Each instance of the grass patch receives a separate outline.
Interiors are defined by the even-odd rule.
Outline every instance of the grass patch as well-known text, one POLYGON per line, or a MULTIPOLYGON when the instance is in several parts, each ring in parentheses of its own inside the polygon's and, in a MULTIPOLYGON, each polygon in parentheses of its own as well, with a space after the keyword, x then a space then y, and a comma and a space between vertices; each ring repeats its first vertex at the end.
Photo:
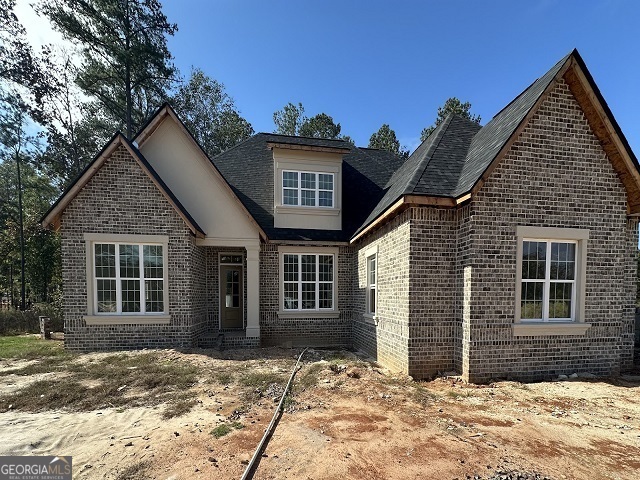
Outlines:
POLYGON ((150 461, 143 461, 130 466, 120 472, 116 478, 116 480, 144 480, 148 478, 148 475, 146 475, 146 470, 150 465, 150 461))
POLYGON ((4 336, 0 337, 0 359, 9 359, 30 360, 46 358, 48 359, 55 358, 61 358, 68 359, 73 357, 73 354, 63 349, 63 341, 49 340, 44 340, 34 335, 26 336, 4 336))
POLYGON ((167 415, 177 416, 185 413, 193 407, 184 392, 196 383, 199 371, 196 366, 184 362, 163 360, 159 355, 152 353, 111 355, 92 362, 63 361, 59 358, 46 359, 41 362, 21 369, 21 374, 30 374, 56 371, 69 374, 55 380, 43 380, 32 383, 14 393, 0 397, 0 411, 7 411, 10 404, 14 410, 39 411, 53 409, 66 409, 74 411, 88 411, 108 407, 128 407, 168 402, 167 415))
POLYGON ((247 371, 239 378, 239 384, 244 387, 263 388, 274 383, 280 385, 285 385, 286 379, 283 374, 272 372, 259 372, 247 371))
POLYGON ((211 435, 215 438, 220 438, 228 434, 234 430, 234 429, 238 430, 244 428, 243 424, 239 422, 228 423, 223 423, 214 428, 211 432, 211 435))
POLYGON ((318 384, 319 380, 319 374, 326 366, 321 363, 314 363, 304 370, 304 371, 297 382, 295 382, 295 386, 304 390, 310 388, 314 387, 318 384))
POLYGON ((440 400, 440 396, 437 394, 429 390, 425 387, 419 384, 415 388, 412 393, 413 400, 422 405, 427 405, 435 402, 440 400))
POLYGON ((127 403, 121 392, 117 390, 118 386, 108 385, 100 385, 93 388, 88 387, 69 377, 57 380, 43 380, 34 382, 14 393, 0 397, 0 412, 8 411, 10 405, 12 410, 18 410, 36 412, 51 409, 57 409, 69 407, 74 410, 81 411, 87 411, 105 407, 116 407, 127 403))
POLYGON ((462 391, 464 392, 453 391, 455 390, 450 390, 446 392, 446 396, 452 399, 459 400, 457 399, 469 398, 473 396, 473 395, 472 391, 468 390, 462 391))
POLYGON ((230 372, 216 372, 214 375, 214 381, 219 384, 224 385, 229 385, 234 382, 234 377, 232 373, 230 372))
POLYGON ((181 416, 186 414, 190 412, 193 407, 197 404, 197 399, 181 399, 174 402, 175 403, 170 403, 165 409, 162 415, 163 419, 168 419, 181 416))
POLYGON ((153 390, 156 394, 173 391, 182 391, 191 387, 196 383, 199 371, 197 367, 188 363, 165 360, 155 353, 144 353, 131 355, 121 354, 108 356, 100 361, 82 364, 78 363, 72 363, 66 368, 83 378, 101 380, 106 383, 115 384, 122 386, 126 385, 129 389, 138 387, 147 390, 153 390))

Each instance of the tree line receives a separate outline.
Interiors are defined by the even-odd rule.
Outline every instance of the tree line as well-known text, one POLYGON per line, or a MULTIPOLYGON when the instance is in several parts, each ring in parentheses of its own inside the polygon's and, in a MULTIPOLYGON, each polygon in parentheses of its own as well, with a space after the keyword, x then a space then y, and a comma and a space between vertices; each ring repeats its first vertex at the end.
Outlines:
MULTIPOLYGON (((115 131, 122 131, 130 139, 163 102, 169 102, 209 156, 214 156, 254 134, 252 124, 243 117, 222 83, 210 77, 198 67, 193 67, 186 77, 175 66, 166 41, 178 31, 178 26, 167 19, 159 0, 43 0, 36 5, 36 12, 74 46, 47 45, 36 51, 28 42, 25 28, 15 14, 16 0, 0 0, 0 294, 3 302, 24 309, 37 302, 59 303, 61 296, 60 242, 57 235, 40 227, 39 220, 64 189, 70 185, 115 131)), ((353 141, 332 117, 324 112, 307 118, 302 103, 289 103, 273 114, 274 133, 353 141)), ((387 150, 405 158, 410 154, 387 123, 370 136, 368 147, 387 150)), ((438 111, 435 125, 422 131, 422 140, 452 111, 479 123, 480 118, 470 114, 470 104, 451 97, 438 111)))

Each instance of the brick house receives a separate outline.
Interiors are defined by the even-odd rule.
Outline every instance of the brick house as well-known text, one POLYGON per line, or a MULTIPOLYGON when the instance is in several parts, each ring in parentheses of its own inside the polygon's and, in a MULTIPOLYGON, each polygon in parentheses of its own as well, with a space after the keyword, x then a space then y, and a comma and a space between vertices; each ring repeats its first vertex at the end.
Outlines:
POLYGON ((163 106, 131 142, 118 132, 46 215, 43 224, 60 232, 62 242, 66 347, 75 350, 209 346, 219 340, 226 346, 290 345, 341 346, 363 349, 384 365, 422 379, 452 369, 475 383, 498 377, 534 379, 575 372, 614 374, 632 365, 638 218, 640 211, 640 175, 638 162, 577 51, 571 52, 482 127, 459 116, 449 116, 405 162, 384 151, 356 147, 344 141, 258 134, 210 160, 168 105, 163 106))

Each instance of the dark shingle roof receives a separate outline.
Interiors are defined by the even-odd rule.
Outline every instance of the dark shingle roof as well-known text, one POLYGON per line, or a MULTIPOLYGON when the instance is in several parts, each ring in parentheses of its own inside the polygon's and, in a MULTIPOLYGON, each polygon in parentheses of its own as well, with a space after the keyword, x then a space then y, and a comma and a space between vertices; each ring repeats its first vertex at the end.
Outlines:
POLYGON ((534 82, 509 104, 493 117, 493 119, 482 128, 473 139, 469 148, 463 169, 460 176, 457 188, 452 193, 454 197, 468 193, 515 131, 531 109, 571 55, 571 53, 562 59, 544 75, 534 82))
POLYGON ((374 208, 356 233, 360 232, 397 201, 401 197, 409 194, 451 198, 457 198, 469 192, 480 178, 557 74, 569 58, 569 53, 544 75, 534 82, 483 127, 469 120, 456 115, 449 115, 413 153, 407 161, 393 176, 382 199, 374 208))
POLYGON ((384 194, 384 189, 391 176, 402 163, 402 159, 386 151, 358 148, 343 140, 328 140, 260 133, 211 159, 239 198, 270 239, 281 240, 348 241, 356 230, 367 217, 372 207, 377 204, 384 194), (342 231, 321 230, 274 228, 274 171, 272 151, 267 147, 267 143, 293 143, 301 145, 336 147, 349 149, 343 158, 343 168, 342 231))

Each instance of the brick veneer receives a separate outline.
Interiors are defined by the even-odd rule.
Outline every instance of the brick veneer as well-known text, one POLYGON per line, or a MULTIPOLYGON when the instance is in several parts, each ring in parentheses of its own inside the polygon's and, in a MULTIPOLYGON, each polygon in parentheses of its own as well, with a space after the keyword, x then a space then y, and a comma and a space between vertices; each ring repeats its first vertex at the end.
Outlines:
MULTIPOLYGON (((339 246, 336 279, 338 318, 280 318, 278 243, 262 243, 260 255, 260 324, 262 345, 316 345, 353 346, 365 350, 389 367, 423 379, 454 368, 470 381, 481 382, 500 377, 535 380, 563 373, 587 372, 608 375, 632 366, 633 357, 637 230, 639 222, 626 216, 626 195, 621 183, 567 85, 562 82, 547 97, 491 175, 469 203, 457 209, 410 207, 353 246, 339 246), (586 322, 593 324, 585 335, 514 337, 517 230, 518 225, 589 229, 586 280, 586 322), (376 320, 365 316, 366 284, 366 250, 378 247, 378 299, 376 320)), ((218 253, 237 249, 197 247, 193 235, 169 203, 124 148, 120 147, 66 208, 61 221, 66 347, 77 350, 153 347, 189 347, 202 337, 215 338, 218 328, 218 253), (86 326, 82 316, 87 315, 84 233, 156 234, 169 235, 169 325, 86 326)), ((256 346, 255 339, 248 342, 242 336, 228 335, 226 346, 256 346)))
POLYGON ((472 381, 486 381, 493 377, 509 376, 527 379, 537 379, 559 374, 586 371, 598 374, 613 374, 630 365, 633 347, 631 337, 635 297, 632 286, 635 282, 634 254, 637 244, 637 220, 627 220, 625 190, 567 85, 562 81, 542 103, 510 150, 469 205, 469 231, 470 257, 462 265, 471 269, 470 316, 465 319, 463 329, 468 329, 469 336, 463 357, 463 376, 472 381), (594 325, 582 336, 512 337, 516 275, 516 252, 515 229, 517 225, 589 229, 586 280, 586 322, 594 325))
POLYGON ((340 313, 339 318, 318 318, 301 316, 296 318, 282 318, 278 317, 280 288, 278 245, 273 243, 262 244, 260 255, 260 320, 261 342, 263 346, 281 345, 340 346, 347 347, 351 346, 352 290, 353 248, 346 246, 341 246, 338 250, 336 286, 337 306, 340 313))
POLYGON ((548 95, 499 165, 467 206, 449 210, 429 207, 413 207, 357 244, 357 282, 354 286, 354 345, 371 353, 382 363, 421 379, 454 368, 468 380, 478 382, 507 377, 531 380, 576 372, 590 372, 607 376, 632 366, 636 267, 635 260, 638 221, 627 218, 625 190, 567 85, 562 82, 548 95), (514 337, 517 225, 589 229, 586 288, 586 322, 593 325, 585 335, 514 337), (379 245, 378 326, 364 317, 365 250, 374 245, 379 245))
POLYGON ((354 282, 353 304, 356 312, 353 317, 353 340, 354 346, 367 352, 383 364, 398 371, 409 373, 409 316, 410 312, 409 301, 410 273, 410 215, 408 211, 397 217, 378 231, 367 237, 365 242, 358 245, 357 260, 357 275, 354 282), (366 302, 366 250, 377 247, 377 322, 365 316, 366 302))
POLYGON ((65 347, 74 350, 105 350, 127 348, 187 347, 192 345, 195 337, 201 331, 206 320, 204 300, 205 286, 203 281, 205 260, 204 252, 195 245, 195 239, 181 218, 125 148, 120 146, 64 210, 61 222, 61 233, 65 331, 65 347), (87 289, 84 233, 159 235, 169 235, 168 253, 169 311, 171 319, 170 325, 127 325, 87 326, 83 318, 87 313, 87 289))

